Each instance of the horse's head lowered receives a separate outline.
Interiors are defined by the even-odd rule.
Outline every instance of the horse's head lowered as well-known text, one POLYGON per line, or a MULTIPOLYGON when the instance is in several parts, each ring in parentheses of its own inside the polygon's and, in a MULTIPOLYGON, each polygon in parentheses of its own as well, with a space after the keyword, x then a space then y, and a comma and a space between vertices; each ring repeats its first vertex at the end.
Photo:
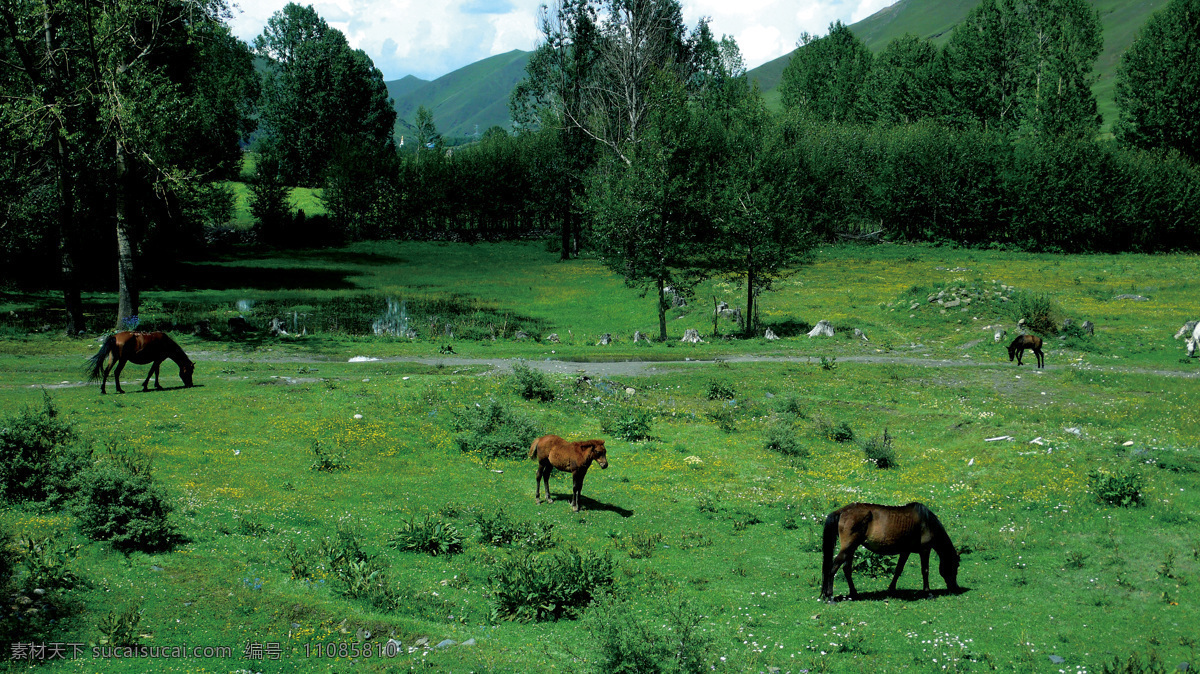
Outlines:
POLYGON ((606 454, 605 440, 588 440, 580 444, 580 449, 585 452, 588 461, 598 463, 602 469, 607 469, 608 465, 606 454))
POLYGON ((180 377, 186 387, 193 387, 193 376, 195 365, 195 363, 189 360, 185 360, 179 367, 179 371, 180 377))
POLYGON ((939 553, 939 572, 946 583, 947 589, 951 592, 959 592, 961 589, 957 582, 957 574, 960 563, 960 556, 950 543, 949 549, 939 553))

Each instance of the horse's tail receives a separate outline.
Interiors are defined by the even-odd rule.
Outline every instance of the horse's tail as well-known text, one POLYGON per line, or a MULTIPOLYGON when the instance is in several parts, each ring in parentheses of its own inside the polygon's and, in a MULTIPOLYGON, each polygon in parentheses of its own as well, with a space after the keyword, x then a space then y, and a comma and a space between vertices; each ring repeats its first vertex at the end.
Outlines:
POLYGON ((530 450, 528 457, 530 459, 536 459, 538 451, 538 444, 541 438, 539 437, 533 441, 531 445, 530 450))
POLYGON ((834 511, 828 515, 825 521, 822 538, 822 596, 829 596, 832 592, 833 559, 836 553, 836 545, 839 538, 838 530, 840 519, 840 511, 834 511))
POLYGON ((102 371, 104 360, 114 351, 116 344, 116 340, 115 335, 109 335, 100 348, 97 354, 87 360, 87 364, 84 367, 84 373, 89 381, 94 381, 101 378, 102 371))

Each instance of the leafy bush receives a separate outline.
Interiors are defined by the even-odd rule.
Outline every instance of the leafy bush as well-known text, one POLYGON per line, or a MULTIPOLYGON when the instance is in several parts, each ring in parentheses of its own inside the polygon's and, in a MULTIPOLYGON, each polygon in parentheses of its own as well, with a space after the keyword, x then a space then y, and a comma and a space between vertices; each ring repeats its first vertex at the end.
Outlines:
POLYGON ((893 439, 886 428, 881 436, 871 437, 862 442, 862 447, 865 457, 875 463, 878 468, 883 469, 896 466, 896 456, 892 444, 893 439))
POLYGON ((133 647, 138 644, 140 637, 137 629, 141 619, 141 608, 136 605, 132 605, 121 611, 112 610, 98 622, 96 627, 100 634, 98 641, 101 646, 120 647, 133 647))
POLYGON ((492 399, 486 407, 477 407, 458 417, 457 422, 459 433, 455 440, 461 451, 477 453, 487 458, 525 459, 532 442, 541 435, 535 423, 528 417, 512 410, 501 402, 492 399))
POLYGON ((862 547, 856 551, 853 573, 862 573, 871 578, 884 577, 890 578, 895 572, 897 557, 880 555, 862 547))
POLYGON ((813 424, 818 434, 831 440, 841 443, 853 441, 854 437, 854 432, 847 422, 843 422, 836 424, 830 419, 823 415, 815 417, 813 424))
POLYGON ((573 547, 545 556, 527 553, 499 560, 488 580, 492 585, 493 619, 517 620, 522 622, 573 619, 591 602, 594 594, 612 585, 616 566, 609 555, 581 551, 573 547))
POLYGON ((629 442, 652 439, 651 430, 655 415, 655 410, 632 406, 620 406, 601 419, 601 427, 604 432, 629 442))
POLYGON ((736 423, 737 419, 734 407, 728 404, 720 404, 705 412, 705 416, 716 424, 724 433, 732 433, 736 431, 736 423))
POLYGON ((1048 294, 1017 291, 1012 294, 1012 300, 1008 305, 1010 314, 1016 322, 1024 318, 1026 329, 1044 336, 1052 335, 1058 332, 1057 327, 1061 322, 1063 312, 1048 294))
POLYGON ((13 642, 42 641, 63 629, 64 621, 81 609, 83 604, 72 592, 78 588, 88 587, 88 582, 74 570, 74 561, 81 546, 63 543, 56 538, 34 539, 23 539, 16 544, 7 530, 0 530, 0 633, 13 642))
POLYGON ((666 672, 697 673, 710 671, 716 658, 711 632, 702 628, 705 617, 688 601, 680 598, 651 600, 650 605, 639 607, 632 601, 607 594, 595 601, 583 623, 597 646, 596 670, 602 672, 622 672, 655 673, 666 672))
POLYGON ((1089 484, 1099 502, 1122 507, 1141 506, 1146 501, 1142 492, 1143 486, 1143 479, 1141 474, 1131 467, 1124 467, 1115 471, 1111 471, 1103 468, 1098 468, 1089 473, 1089 484))
POLYGON ((809 450, 801 444, 790 419, 784 418, 776 418, 768 424, 764 437, 764 445, 766 449, 791 457, 808 458, 809 450))
POLYGON ((528 520, 514 520, 509 518, 503 510, 497 510, 491 515, 482 513, 475 516, 480 528, 479 539, 480 543, 497 547, 518 547, 536 550, 543 550, 554 547, 553 522, 532 522, 528 520))
POLYGON ((72 424, 61 418, 49 395, 43 391, 43 404, 40 409, 28 407, 0 420, 0 497, 11 502, 36 501, 61 502, 70 492, 68 484, 72 476, 82 471, 90 464, 91 450, 77 444, 77 435, 72 424))
POLYGON ((799 398, 795 396, 788 396, 777 399, 776 404, 776 409, 779 414, 793 416, 797 418, 805 418, 808 416, 799 398))
POLYGON ((340 451, 336 454, 324 448, 319 440, 314 440, 311 446, 311 450, 314 454, 315 460, 310 466, 310 470, 321 472, 335 472, 341 470, 349 469, 349 464, 345 450, 340 451))
POLYGON ((556 394, 549 380, 545 374, 522 363, 518 363, 513 366, 513 378, 519 395, 526 400, 536 400, 544 402, 549 402, 555 400, 556 394))
POLYGON ((79 480, 79 498, 78 513, 80 530, 91 540, 110 541, 115 549, 123 551, 140 550, 149 552, 168 550, 183 539, 168 518, 173 508, 164 488, 154 482, 148 473, 133 475, 112 467, 103 466, 83 474, 79 480))
POLYGON ((736 388, 731 384, 715 380, 709 382, 707 390, 707 398, 710 400, 724 400, 736 398, 737 394, 736 388))
POLYGON ((433 556, 457 554, 462 551, 463 538, 455 526, 427 515, 423 520, 418 522, 414 517, 409 519, 396 534, 389 539, 389 543, 392 547, 404 551, 429 554, 433 556))

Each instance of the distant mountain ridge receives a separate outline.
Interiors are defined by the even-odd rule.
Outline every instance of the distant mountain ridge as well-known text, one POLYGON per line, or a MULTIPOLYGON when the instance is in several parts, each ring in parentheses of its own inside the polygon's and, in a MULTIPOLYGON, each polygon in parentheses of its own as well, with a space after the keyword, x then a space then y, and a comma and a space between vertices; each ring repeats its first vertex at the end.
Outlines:
MULTIPOLYGON (((471 137, 495 125, 511 130, 508 97, 513 88, 525 75, 525 66, 532 52, 514 50, 507 53, 486 58, 431 81, 410 76, 386 83, 398 113, 397 134, 410 134, 417 107, 423 104, 432 111, 439 132, 448 137, 471 137)), ((874 52, 879 52, 890 40, 908 33, 944 44, 957 24, 978 4, 978 0, 900 0, 849 27, 874 52)), ((1166 0, 1090 0, 1090 4, 1099 11, 1103 28, 1104 47, 1094 69, 1099 78, 1094 88, 1106 130, 1115 120, 1115 75, 1120 56, 1152 14, 1166 4, 1166 0)), ((772 107, 779 107, 778 85, 783 71, 791 57, 790 53, 750 70, 748 76, 758 81, 772 107)))

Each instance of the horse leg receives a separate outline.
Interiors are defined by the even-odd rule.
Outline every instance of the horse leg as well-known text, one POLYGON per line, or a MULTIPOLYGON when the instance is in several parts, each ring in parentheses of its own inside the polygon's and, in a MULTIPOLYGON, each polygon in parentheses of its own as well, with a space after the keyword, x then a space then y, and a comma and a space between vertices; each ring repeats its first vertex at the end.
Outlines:
POLYGON ((573 473, 573 492, 572 496, 573 508, 573 512, 578 512, 580 509, 580 498, 584 477, 586 473, 581 469, 573 473))
POLYGON ((1023 364, 1022 361, 1024 350, 1023 348, 1017 351, 1017 361, 1019 367, 1023 364))
POLYGON ((113 367, 114 363, 109 363, 106 365, 102 366, 102 380, 101 391, 102 395, 106 393, 106 385, 109 374, 113 367))
POLYGON ((543 472, 542 476, 544 481, 547 494, 545 501, 547 503, 554 503, 549 482, 554 469, 553 465, 550 463, 548 459, 545 459, 543 463, 543 472))
POLYGON ((930 549, 925 549, 920 552, 922 568, 923 587, 923 591, 928 594, 930 592, 929 581, 929 569, 930 549))
POLYGON ((888 589, 889 592, 895 592, 898 580, 901 575, 906 562, 910 554, 910 553, 907 551, 900 553, 893 579, 888 589))
POLYGON ((853 561, 855 549, 851 549, 845 559, 842 568, 849 590, 849 595, 852 600, 857 598, 857 592, 852 580, 852 575, 853 561))
POLYGON ((148 391, 148 384, 151 376, 155 376, 156 384, 157 387, 157 380, 156 371, 159 365, 158 361, 151 364, 147 376, 143 382, 143 392, 148 391))
POLYGON ((535 481, 535 504, 541 504, 541 498, 540 494, 542 477, 543 467, 540 462, 536 468, 535 481))
POLYGON ((114 381, 118 394, 123 394, 124 392, 120 384, 120 375, 127 361, 122 360, 117 363, 114 373, 114 381))
POLYGON ((1044 368, 1044 353, 1039 349, 1035 350, 1035 354, 1037 358, 1039 368, 1044 368))
POLYGON ((153 367, 154 374, 155 386, 156 390, 161 390, 162 388, 159 381, 160 373, 160 368, 163 361, 161 360, 155 363, 153 367))

